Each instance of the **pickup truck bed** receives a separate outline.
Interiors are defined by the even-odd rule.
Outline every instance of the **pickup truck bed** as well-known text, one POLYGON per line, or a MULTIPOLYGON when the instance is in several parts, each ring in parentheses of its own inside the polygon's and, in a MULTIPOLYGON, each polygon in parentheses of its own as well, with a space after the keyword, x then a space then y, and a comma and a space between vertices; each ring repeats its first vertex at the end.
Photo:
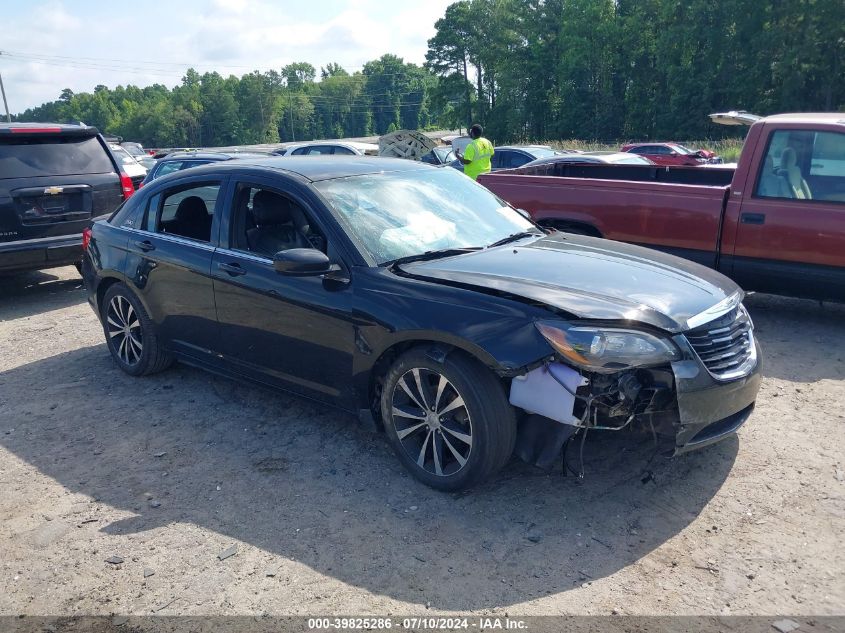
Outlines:
POLYGON ((532 168, 522 168, 518 176, 511 172, 501 172, 495 175, 496 183, 488 186, 508 200, 515 199, 542 224, 660 249, 710 267, 717 267, 717 246, 720 229, 721 210, 727 197, 732 170, 699 169, 688 167, 672 167, 585 165, 554 165, 550 167, 566 167, 554 173, 546 165, 542 175, 531 173, 532 168), (687 213, 678 215, 677 198, 684 198, 687 213), (596 199, 601 199, 601 213, 593 212, 596 199), (681 184, 693 180, 699 175, 702 184, 681 184), (566 187, 565 200, 560 200, 561 187, 566 187), (711 184, 706 181, 728 180, 722 184, 711 184), (561 208, 567 209, 565 219, 560 217, 561 208))
POLYGON ((555 163, 482 174, 478 181, 515 207, 527 210, 538 223, 556 228, 655 248, 719 270, 747 289, 822 300, 845 301, 845 113, 781 115, 763 118, 751 126, 737 168, 720 168, 577 164, 555 163))

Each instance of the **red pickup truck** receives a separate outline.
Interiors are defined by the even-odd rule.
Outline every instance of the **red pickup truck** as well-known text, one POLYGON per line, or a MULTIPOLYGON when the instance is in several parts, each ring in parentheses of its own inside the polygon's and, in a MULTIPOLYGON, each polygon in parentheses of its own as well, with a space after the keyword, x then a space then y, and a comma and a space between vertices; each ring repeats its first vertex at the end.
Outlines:
POLYGON ((671 167, 556 163, 496 172, 479 176, 479 181, 513 206, 527 210, 538 223, 563 230, 634 243, 668 252, 719 270, 747 289, 822 300, 845 301, 845 113, 806 113, 777 115, 757 119, 750 128, 736 168, 671 167))

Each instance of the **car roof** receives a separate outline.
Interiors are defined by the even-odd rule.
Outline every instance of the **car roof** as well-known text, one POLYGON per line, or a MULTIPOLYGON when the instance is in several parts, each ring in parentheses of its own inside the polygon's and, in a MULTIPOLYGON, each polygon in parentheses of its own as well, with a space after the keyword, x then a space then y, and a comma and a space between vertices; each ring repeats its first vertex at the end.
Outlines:
MULTIPOLYGON (((537 159, 523 166, 533 166, 549 164, 583 164, 587 163, 600 164, 614 164, 621 160, 630 160, 633 158, 642 158, 625 152, 599 151, 593 152, 585 152, 577 154, 569 154, 537 159)), ((649 159, 642 159, 645 161, 649 159)))
POLYGON ((528 144, 526 145, 507 145, 497 146, 493 149, 521 150, 543 149, 555 151, 551 147, 547 145, 533 144, 528 144))
POLYGON ((10 123, 4 122, 0 124, 0 134, 29 133, 54 133, 77 134, 89 136, 94 136, 99 133, 98 129, 91 126, 76 124, 66 124, 43 122, 14 122, 10 123))
POLYGON ((257 168, 262 170, 292 173, 312 182, 355 176, 392 172, 414 171, 428 169, 439 169, 421 162, 395 158, 370 157, 363 159, 358 156, 334 156, 263 156, 228 162, 224 165, 213 164, 196 167, 190 170, 192 174, 201 174, 216 170, 242 170, 246 168, 257 168))
POLYGON ((796 123, 832 123, 845 125, 845 113, 839 112, 825 112, 821 113, 789 113, 766 116, 763 120, 767 122, 796 123))
POLYGON ((628 147, 654 146, 664 146, 668 145, 677 146, 681 144, 677 142, 663 141, 650 141, 648 142, 640 142, 628 143, 623 146, 628 147))
POLYGON ((266 156, 265 154, 243 153, 231 152, 233 153, 222 152, 186 151, 177 151, 165 156, 160 161, 193 159, 215 161, 222 161, 237 158, 249 158, 266 156))
POLYGON ((295 149, 303 147, 320 146, 343 146, 360 150, 369 150, 378 149, 378 144, 352 141, 326 140, 324 141, 311 141, 295 143, 286 146, 284 149, 287 150, 295 149))

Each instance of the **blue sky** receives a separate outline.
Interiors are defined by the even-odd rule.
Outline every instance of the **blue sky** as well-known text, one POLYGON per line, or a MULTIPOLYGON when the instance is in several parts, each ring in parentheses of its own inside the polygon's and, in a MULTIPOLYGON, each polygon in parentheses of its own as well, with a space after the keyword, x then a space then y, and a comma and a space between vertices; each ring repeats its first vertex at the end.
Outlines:
POLYGON ((64 87, 77 92, 92 90, 97 84, 176 85, 187 68, 239 75, 255 70, 277 69, 293 61, 308 61, 317 68, 333 61, 354 72, 366 62, 390 51, 415 64, 424 62, 427 41, 434 33, 434 24, 453 0, 212 0, 149 0, 126 3, 60 0, 0 0, 0 14, 3 22, 0 37, 0 67, 12 113, 57 98, 64 87))

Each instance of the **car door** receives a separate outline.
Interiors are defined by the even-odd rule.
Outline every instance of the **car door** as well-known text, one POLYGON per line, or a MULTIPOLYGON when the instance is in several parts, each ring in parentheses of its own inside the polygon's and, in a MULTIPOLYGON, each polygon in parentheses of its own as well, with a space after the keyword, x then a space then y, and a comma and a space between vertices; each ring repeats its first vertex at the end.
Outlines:
POLYGON ((755 152, 753 164, 758 165, 757 173, 749 173, 738 213, 727 213, 726 222, 735 222, 736 230, 732 262, 732 275, 740 284, 752 289, 834 300, 845 300, 845 147, 845 134, 838 132, 796 128, 784 128, 764 132, 755 152))
POLYGON ((525 152, 519 151, 513 151, 508 158, 507 168, 518 168, 534 160, 533 156, 525 152))
POLYGON ((509 159, 511 152, 508 150, 496 150, 493 155, 491 159, 491 171, 495 171, 500 169, 504 169, 509 161, 509 159))
MULTIPOLYGON (((328 279, 318 276, 289 276, 278 273, 273 265, 271 248, 253 243, 250 237, 273 225, 267 220, 259 227, 252 217, 255 196, 275 196, 285 200, 291 220, 284 230, 293 230, 307 240, 305 246, 317 246, 338 263, 342 262, 323 225, 314 212, 301 185, 290 180, 251 178, 233 181, 230 209, 222 228, 223 242, 214 255, 212 270, 215 298, 224 358, 237 372, 294 391, 303 395, 343 406, 352 402, 351 376, 355 334, 350 315, 351 291, 342 279, 328 279)), ((302 247, 294 242, 283 246, 302 247)))
POLYGON ((667 148, 657 145, 652 145, 643 148, 642 154, 654 162, 659 165, 670 165, 675 164, 672 159, 667 148))
POLYGON ((206 362, 212 357, 219 339, 211 272, 212 256, 217 243, 220 194, 226 183, 224 178, 205 177, 201 179, 181 180, 153 194, 148 199, 141 226, 133 230, 129 241, 125 272, 140 296, 165 343, 176 351, 206 362))

